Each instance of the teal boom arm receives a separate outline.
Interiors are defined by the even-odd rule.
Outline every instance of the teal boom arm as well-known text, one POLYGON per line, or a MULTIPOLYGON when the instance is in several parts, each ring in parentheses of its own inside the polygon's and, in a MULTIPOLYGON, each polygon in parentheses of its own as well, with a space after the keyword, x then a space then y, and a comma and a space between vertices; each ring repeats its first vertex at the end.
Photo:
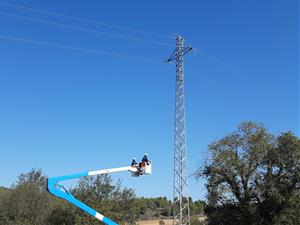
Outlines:
POLYGON ((118 225, 117 223, 107 217, 104 216, 95 210, 77 199, 71 194, 63 188, 62 190, 62 186, 58 184, 59 182, 88 176, 89 176, 112 173, 114 172, 129 171, 135 173, 139 172, 137 167, 127 166, 129 167, 124 167, 109 169, 102 170, 92 171, 81 173, 65 176, 56 177, 50 178, 48 178, 47 183, 47 189, 49 193, 55 196, 63 199, 69 202, 82 210, 92 216, 108 225, 118 225))

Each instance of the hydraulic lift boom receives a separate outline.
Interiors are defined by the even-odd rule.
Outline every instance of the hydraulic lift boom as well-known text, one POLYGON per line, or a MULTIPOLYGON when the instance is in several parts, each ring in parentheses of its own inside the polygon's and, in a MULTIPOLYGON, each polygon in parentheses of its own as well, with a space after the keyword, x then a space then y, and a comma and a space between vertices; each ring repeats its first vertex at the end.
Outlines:
POLYGON ((109 169, 90 171, 81 173, 58 177, 48 178, 47 183, 47 189, 49 193, 57 197, 64 199, 92 216, 108 225, 118 225, 117 223, 107 217, 104 216, 89 206, 85 204, 77 199, 62 186, 63 185, 58 184, 59 182, 78 178, 97 175, 113 173, 118 172, 127 171, 131 172, 132 176, 137 177, 144 174, 151 174, 151 168, 152 166, 150 160, 149 163, 136 165, 109 169))

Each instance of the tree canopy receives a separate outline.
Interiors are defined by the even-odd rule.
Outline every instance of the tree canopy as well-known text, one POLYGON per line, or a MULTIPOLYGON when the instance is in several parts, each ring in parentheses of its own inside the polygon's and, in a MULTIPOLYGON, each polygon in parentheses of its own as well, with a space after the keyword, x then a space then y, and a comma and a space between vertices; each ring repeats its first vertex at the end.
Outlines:
MULTIPOLYGON (((21 174, 18 179, 17 183, 9 189, 1 189, 0 202, 0 224, 7 225, 83 225, 90 225, 99 224, 99 222, 82 212, 77 208, 62 200, 54 197, 47 193, 46 188, 46 179, 41 170, 34 169, 28 173, 21 174)), ((138 215, 133 211, 131 206, 135 200, 135 195, 132 189, 122 188, 120 182, 113 186, 111 178, 107 175, 101 175, 93 178, 85 178, 80 180, 79 185, 69 190, 75 197, 80 199, 121 224, 133 224, 138 215)))
POLYGON ((300 158, 300 140, 291 132, 283 133, 278 136, 270 134, 263 125, 252 122, 245 122, 240 125, 237 130, 226 136, 210 144, 208 147, 211 157, 206 163, 204 167, 199 170, 199 175, 207 179, 208 203, 206 209, 206 213, 209 219, 209 225, 215 225, 226 224, 231 225, 240 224, 247 225, 300 224, 300 158))

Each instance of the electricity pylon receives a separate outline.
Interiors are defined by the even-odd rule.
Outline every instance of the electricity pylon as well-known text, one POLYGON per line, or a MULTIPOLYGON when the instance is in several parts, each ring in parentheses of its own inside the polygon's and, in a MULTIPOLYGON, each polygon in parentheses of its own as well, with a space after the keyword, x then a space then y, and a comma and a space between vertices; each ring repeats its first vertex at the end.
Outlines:
POLYGON ((176 61, 176 81, 175 114, 174 141, 174 167, 173 190, 173 225, 190 225, 190 211, 189 206, 188 183, 188 168, 186 152, 186 138, 185 115, 184 86, 184 55, 193 49, 190 47, 184 47, 184 40, 182 36, 178 36, 176 39, 176 48, 173 52, 171 56, 164 62, 170 62, 174 60, 176 61))

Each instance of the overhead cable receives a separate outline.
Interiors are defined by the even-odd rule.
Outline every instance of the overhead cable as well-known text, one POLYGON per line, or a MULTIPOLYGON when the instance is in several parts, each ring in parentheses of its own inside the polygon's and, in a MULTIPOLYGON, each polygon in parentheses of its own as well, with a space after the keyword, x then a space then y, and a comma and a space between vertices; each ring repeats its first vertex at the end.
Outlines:
POLYGON ((154 35, 160 37, 166 38, 170 38, 174 39, 174 37, 170 35, 163 34, 155 32, 147 31, 135 28, 133 28, 125 26, 111 24, 100 21, 99 21, 78 17, 67 15, 62 14, 45 10, 35 8, 17 4, 5 2, 0 1, 0 4, 21 8, 29 10, 47 14, 50 15, 58 16, 66 18, 84 22, 96 24, 112 28, 117 29, 125 30, 128 31, 141 33, 145 34, 154 35))
POLYGON ((48 20, 40 19, 32 17, 18 15, 10 13, 2 12, 0 10, 0 15, 2 15, 14 17, 18 18, 32 21, 37 22, 60 26, 72 29, 75 29, 84 31, 91 32, 103 35, 112 36, 117 38, 121 38, 130 40, 135 41, 139 41, 151 44, 161 45, 168 46, 173 46, 172 44, 156 41, 149 40, 126 35, 113 33, 109 32, 99 31, 99 30, 87 28, 75 25, 73 25, 57 22, 52 21, 48 20))
POLYGON ((4 39, 16 41, 20 41, 22 42, 35 44, 47 46, 52 47, 63 48, 73 50, 77 50, 79 51, 91 53, 105 55, 121 57, 124 57, 133 59, 137 59, 141 60, 157 62, 161 62, 161 60, 153 58, 144 57, 140 56, 130 55, 114 52, 111 52, 99 50, 84 48, 80 47, 54 43, 42 41, 27 39, 17 37, 2 35, 0 33, 0 39, 4 39))

